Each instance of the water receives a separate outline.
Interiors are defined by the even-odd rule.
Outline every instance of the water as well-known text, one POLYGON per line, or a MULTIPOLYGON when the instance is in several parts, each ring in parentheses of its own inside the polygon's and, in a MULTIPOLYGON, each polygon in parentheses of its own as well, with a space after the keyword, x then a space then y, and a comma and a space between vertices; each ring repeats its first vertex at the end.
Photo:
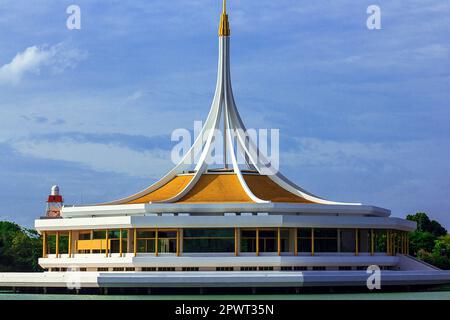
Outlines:
POLYGON ((58 295, 52 294, 20 294, 0 293, 0 300, 450 300, 450 291, 436 291, 434 292, 408 292, 358 293, 314 294, 284 294, 262 295, 76 295, 62 294, 58 295))

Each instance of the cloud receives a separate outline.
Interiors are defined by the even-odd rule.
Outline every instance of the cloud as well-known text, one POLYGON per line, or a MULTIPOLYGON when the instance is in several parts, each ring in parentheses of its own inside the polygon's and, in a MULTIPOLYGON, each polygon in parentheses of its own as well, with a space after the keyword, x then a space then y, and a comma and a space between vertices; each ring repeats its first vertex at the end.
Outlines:
POLYGON ((33 122, 37 124, 44 124, 48 122, 48 118, 44 117, 45 116, 35 115, 21 115, 20 117, 25 120, 33 122))
POLYGON ((7 220, 14 221, 24 226, 33 227, 33 220, 44 214, 45 210, 45 202, 51 186, 55 184, 59 185, 66 204, 82 204, 99 203, 122 198, 141 190, 151 184, 155 180, 143 175, 139 177, 109 172, 100 172, 90 169, 88 166, 71 161, 51 160, 47 158, 35 157, 24 155, 18 152, 9 144, 0 142, 0 189, 2 193, 2 203, 5 209, 0 211, 0 220, 7 220))
POLYGON ((12 143, 12 147, 22 155, 29 156, 40 159, 44 159, 60 161, 66 161, 82 165, 91 170, 99 172, 112 172, 137 177, 149 177, 156 178, 161 176, 166 170, 170 169, 171 164, 169 151, 155 148, 144 151, 139 151, 118 145, 89 142, 81 142, 71 139, 59 139, 55 141, 17 141, 12 143))
POLYGON ((125 100, 128 101, 135 101, 141 99, 146 93, 142 91, 138 90, 137 90, 127 97, 126 98, 125 100))
MULTIPOLYGON (((386 207, 401 215, 414 210, 426 211, 449 226, 450 185, 444 173, 449 171, 450 146, 448 77, 450 44, 448 36, 450 5, 438 0, 412 0, 407 3, 382 0, 378 3, 382 10, 382 31, 368 31, 365 24, 369 2, 315 2, 251 0, 229 3, 232 34, 232 77, 238 106, 247 127, 280 128, 283 152, 280 159, 284 174, 310 191, 334 200, 362 202, 386 207)), ((160 159, 171 143, 165 138, 153 140, 154 136, 167 135, 175 128, 192 128, 192 121, 206 117, 213 93, 217 60, 217 24, 221 8, 219 2, 206 5, 204 0, 112 1, 108 7, 82 0, 80 6, 89 12, 90 19, 83 20, 84 32, 71 32, 64 28, 64 9, 60 20, 51 18, 61 7, 55 1, 45 1, 33 7, 22 1, 0 1, 4 13, 0 17, 1 30, 8 30, 0 40, 0 97, 0 141, 13 142, 15 157, 8 158, 0 151, 0 189, 5 195, 4 209, 19 217, 28 209, 30 217, 42 207, 42 199, 22 201, 24 195, 44 198, 53 183, 63 184, 66 199, 71 187, 76 204, 82 191, 85 201, 109 200, 144 187, 148 182, 139 176, 154 174, 157 179, 171 165, 170 158, 160 159), (89 61, 71 77, 49 77, 29 90, 8 90, 15 75, 17 84, 68 70, 78 63, 78 52, 67 44, 51 47, 69 35, 90 52, 89 61), (28 172, 19 165, 18 158, 29 166, 28 172), (53 168, 63 164, 57 177, 53 168), (41 189, 24 192, 24 186, 41 189)))
POLYGON ((10 83, 15 84, 19 83, 25 74, 30 73, 38 73, 43 64, 44 64, 48 61, 50 57, 50 52, 42 50, 35 46, 29 47, 24 51, 17 54, 10 63, 3 65, 0 69, 0 83, 10 83))
POLYGON ((442 150, 449 150, 450 144, 447 139, 438 139, 440 138, 400 141, 364 142, 347 140, 341 141, 306 137, 304 138, 292 138, 293 143, 288 150, 282 151, 280 161, 288 166, 334 168, 364 171, 377 174, 383 171, 387 173, 394 171, 404 173, 406 178, 410 175, 427 178, 435 174, 436 181, 440 180, 440 172, 450 170, 450 164, 445 158, 437 159, 438 155, 442 154, 442 150))
POLYGON ((79 61, 86 59, 87 53, 71 47, 66 43, 62 42, 50 47, 46 46, 32 46, 27 48, 22 52, 17 53, 15 57, 8 63, 0 67, 0 84, 6 84, 15 85, 19 84, 26 75, 31 74, 40 74, 42 70, 49 69, 51 73, 56 74, 62 73, 66 69, 75 67, 79 61))
POLYGON ((450 171, 450 164, 446 150, 450 150, 450 142, 446 139, 441 138, 410 140, 409 141, 357 142, 351 140, 341 141, 313 138, 298 138, 296 144, 280 154, 280 161, 288 176, 308 190, 319 195, 335 200, 360 202, 377 205, 391 209, 394 215, 402 216, 406 213, 423 210, 433 215, 445 224, 449 225, 450 218, 443 213, 450 205, 448 194, 450 190, 450 185, 444 173, 450 171))
POLYGON ((149 137, 142 135, 134 135, 119 133, 91 133, 71 131, 72 132, 55 132, 47 134, 34 134, 26 140, 29 141, 40 142, 44 141, 48 142, 65 141, 69 140, 78 143, 93 143, 109 145, 114 145, 119 147, 128 148, 137 151, 145 151, 153 149, 171 150, 173 142, 172 143, 170 135, 158 135, 149 137))

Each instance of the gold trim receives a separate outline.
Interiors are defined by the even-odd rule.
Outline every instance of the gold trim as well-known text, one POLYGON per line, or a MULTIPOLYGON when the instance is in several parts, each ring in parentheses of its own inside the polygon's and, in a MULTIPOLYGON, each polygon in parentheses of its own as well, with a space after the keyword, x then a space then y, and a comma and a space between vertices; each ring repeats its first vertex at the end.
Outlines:
POLYGON ((119 229, 120 234, 119 237, 119 242, 120 240, 119 247, 119 256, 122 257, 123 255, 123 246, 122 241, 123 243, 122 229, 119 229))
POLYGON ((298 254, 298 228, 293 229, 295 230, 295 234, 294 249, 294 255, 297 256, 298 254))
POLYGON ((390 255, 389 240, 389 230, 386 230, 386 254, 389 255, 390 255))
POLYGON ((404 254, 406 254, 406 232, 404 232, 404 254))
POLYGON ((42 249, 42 254, 43 258, 46 258, 47 256, 47 233, 44 231, 42 234, 43 237, 42 242, 43 246, 42 249))
POLYGON ((277 253, 279 257, 281 254, 281 231, 279 226, 277 229, 277 253))
POLYGON ((394 230, 394 232, 392 234, 392 246, 393 252, 392 250, 392 255, 397 255, 397 235, 394 230))
POLYGON ((311 256, 314 256, 315 252, 313 251, 315 250, 314 245, 314 228, 311 228, 311 256))
POLYGON ((180 254, 180 229, 177 229, 176 232, 176 256, 179 256, 180 254))
POLYGON ((403 233, 403 231, 400 235, 401 251, 403 255, 405 252, 405 237, 403 233))
POLYGON ((256 256, 259 256, 259 228, 256 228, 256 256))
POLYGON ((391 230, 388 230, 387 233, 388 247, 389 249, 388 248, 388 253, 391 257, 392 253, 391 238, 391 230))
POLYGON ((404 249, 403 255, 404 254, 406 254, 406 232, 404 232, 403 235, 404 249))
POLYGON ((406 231, 404 234, 404 254, 406 254, 406 231))
POLYGON ((373 257, 374 253, 374 231, 375 230, 371 229, 371 254, 373 257))
POLYGON ((409 234, 407 234, 407 235, 406 238, 407 236, 406 242, 407 240, 407 255, 409 255, 410 245, 409 234))
POLYGON ((391 243, 390 245, 391 249, 391 253, 394 257, 395 253, 395 247, 394 236, 394 232, 392 231, 390 233, 391 243))
POLYGON ((158 237, 159 239, 158 234, 158 228, 155 228, 155 256, 158 256, 159 242, 158 237))
POLYGON ((235 244, 235 256, 238 256, 238 244, 239 246, 238 239, 238 233, 239 231, 237 227, 235 227, 235 232, 234 236, 235 240, 234 238, 235 244))
POLYGON ((106 229, 105 238, 106 242, 105 255, 107 258, 109 255, 109 249, 108 251, 109 247, 108 249, 109 245, 108 247, 109 237, 109 231, 110 230, 106 229))
POLYGON ((56 248, 55 250, 56 254, 56 258, 60 257, 59 256, 59 231, 57 231, 56 234, 56 248))
POLYGON ((226 0, 223 0, 223 9, 222 14, 220 20, 218 35, 221 36, 230 36, 230 28, 228 18, 228 16, 226 12, 226 0))
POLYGON ((134 236, 133 247, 134 255, 136 258, 137 252, 137 231, 135 227, 134 229, 134 236))
POLYGON ((69 233, 68 248, 68 253, 70 259, 72 256, 72 230, 70 230, 69 233))

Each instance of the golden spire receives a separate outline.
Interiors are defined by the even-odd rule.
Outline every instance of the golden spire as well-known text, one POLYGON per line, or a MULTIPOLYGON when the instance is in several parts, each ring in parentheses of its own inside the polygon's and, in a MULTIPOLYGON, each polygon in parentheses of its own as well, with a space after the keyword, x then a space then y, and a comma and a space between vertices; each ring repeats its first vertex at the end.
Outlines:
POLYGON ((229 25, 228 16, 226 12, 226 0, 223 0, 223 9, 220 21, 219 28, 219 33, 218 31, 219 36, 230 36, 230 29, 229 25))

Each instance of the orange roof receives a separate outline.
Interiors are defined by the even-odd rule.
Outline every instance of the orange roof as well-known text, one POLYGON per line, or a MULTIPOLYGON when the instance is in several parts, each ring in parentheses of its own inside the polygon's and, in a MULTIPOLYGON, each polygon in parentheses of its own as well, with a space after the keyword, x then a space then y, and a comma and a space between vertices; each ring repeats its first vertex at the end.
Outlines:
MULTIPOLYGON (((245 192, 236 174, 228 174, 219 173, 215 174, 203 174, 198 181, 186 195, 177 202, 180 203, 230 203, 234 202, 239 203, 253 203, 253 201, 245 192)), ((243 174, 244 179, 249 188, 255 196, 261 199, 276 202, 305 203, 314 203, 284 189, 273 181, 267 176, 255 174, 243 174)), ((179 175, 158 189, 152 192, 130 201, 126 204, 138 204, 166 200, 172 198, 183 190, 193 178, 193 175, 179 175)))
POLYGON ((184 187, 190 182, 194 175, 179 175, 174 178, 166 184, 154 191, 141 197, 131 201, 130 201, 125 204, 136 204, 147 203, 153 201, 159 201, 168 199, 176 195, 183 190, 184 187))
POLYGON ((243 175, 248 186, 255 196, 263 200, 266 200, 274 202, 284 202, 307 203, 313 203, 284 189, 280 186, 271 180, 268 176, 251 174, 243 175))
POLYGON ((236 174, 204 174, 190 191, 178 202, 185 203, 200 203, 245 202, 253 202, 248 196, 241 185, 236 174))

